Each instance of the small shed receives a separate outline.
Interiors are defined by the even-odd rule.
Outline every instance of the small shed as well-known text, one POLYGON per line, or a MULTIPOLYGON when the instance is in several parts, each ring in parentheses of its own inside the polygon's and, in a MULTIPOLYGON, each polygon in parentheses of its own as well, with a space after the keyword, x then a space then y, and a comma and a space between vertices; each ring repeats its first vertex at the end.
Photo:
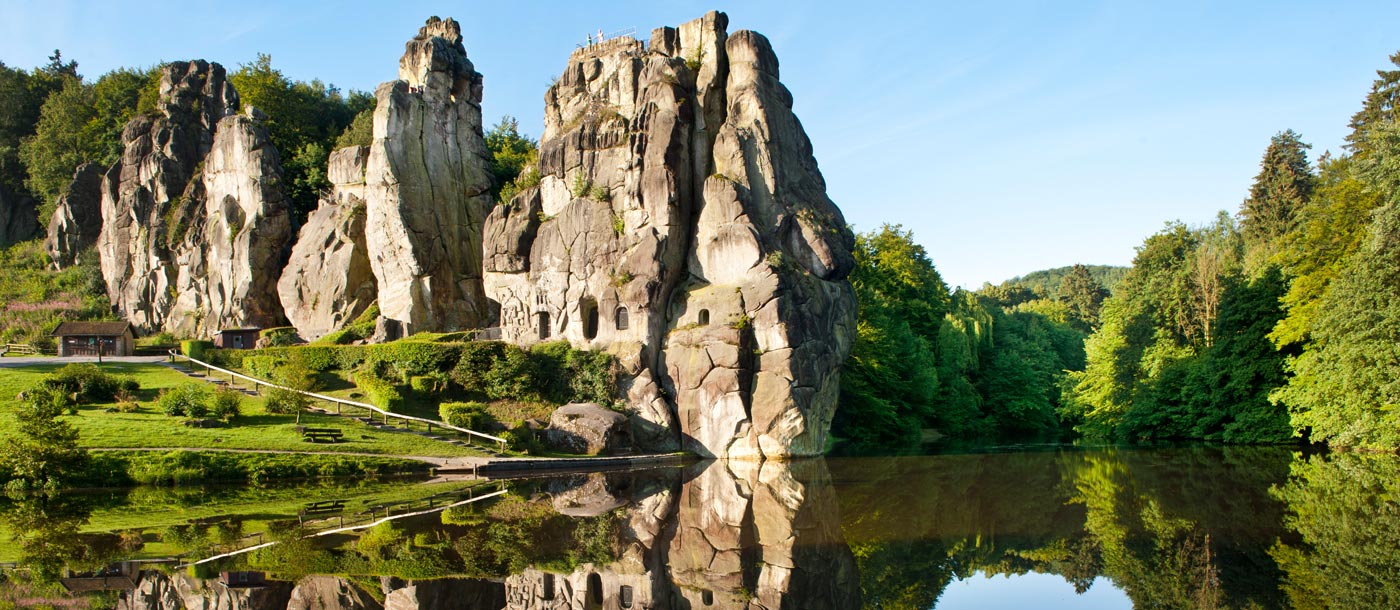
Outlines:
POLYGON ((52 334, 57 340, 59 357, 84 356, 131 356, 134 351, 134 330, 129 322, 78 322, 66 321, 61 323, 52 334))
POLYGON ((261 329, 254 327, 223 329, 216 334, 214 341, 216 347, 226 349, 252 349, 256 347, 261 329))

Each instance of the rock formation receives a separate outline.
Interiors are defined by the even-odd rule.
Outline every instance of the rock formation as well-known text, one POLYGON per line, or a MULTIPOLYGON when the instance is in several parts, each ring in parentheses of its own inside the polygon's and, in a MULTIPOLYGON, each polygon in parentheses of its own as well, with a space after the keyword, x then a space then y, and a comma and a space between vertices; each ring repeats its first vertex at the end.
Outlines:
POLYGON ((823 460, 788 463, 776 462, 712 461, 691 466, 680 496, 674 538, 670 541, 667 565, 679 596, 687 603, 675 602, 674 607, 735 609, 782 608, 818 610, 861 607, 860 580, 854 557, 841 534, 838 502, 823 460))
POLYGON ((289 237, 287 208, 280 184, 280 161, 253 109, 245 116, 238 115, 239 98, 220 65, 196 61, 167 64, 160 85, 159 115, 136 117, 123 129, 124 157, 106 173, 102 187, 102 228, 97 243, 109 296, 119 312, 143 331, 165 330, 188 336, 209 335, 223 326, 275 326, 284 318, 274 288, 289 237))
POLYGON ((329 196, 323 198, 302 227, 277 287, 281 303, 288 319, 303 337, 310 340, 339 329, 356 318, 376 300, 377 290, 365 242, 365 170, 370 148, 356 145, 336 151, 330 155, 327 175, 333 186, 329 196))
POLYGON ((531 568, 504 579, 508 610, 555 610, 585 608, 711 608, 733 610, 781 609, 825 610, 861 607, 860 580, 853 555, 842 537, 838 503, 824 461, 792 462, 708 461, 691 466, 680 477, 685 483, 654 490, 639 474, 591 474, 580 487, 550 494, 557 509, 562 501, 569 507, 581 505, 622 513, 626 523, 617 527, 617 560, 607 564, 582 564, 568 574, 531 568))
POLYGON ((0 248, 7 247, 17 242, 29 239, 38 230, 36 204, 34 200, 26 195, 15 193, 0 184, 0 248))
POLYGON ((348 579, 335 576, 307 576, 298 581, 290 594, 285 610, 382 610, 383 606, 377 600, 348 579))
POLYGON ((135 590, 122 593, 116 605, 117 610, 281 610, 287 608, 292 591, 292 583, 271 581, 264 586, 248 588, 229 587, 216 580, 201 580, 183 573, 167 574, 156 571, 145 571, 135 590))
POLYGON ((855 297, 846 277, 853 265, 853 237, 836 206, 828 198, 807 137, 791 111, 792 97, 778 79, 778 63, 766 38, 745 30, 728 35, 726 15, 712 13, 682 26, 654 30, 649 45, 626 36, 574 51, 559 81, 547 93, 540 165, 541 184, 492 211, 484 230, 485 284, 488 296, 499 304, 503 338, 520 344, 564 338, 581 347, 617 353, 625 369, 624 398, 634 413, 634 437, 639 446, 660 451, 682 446, 700 455, 756 459, 821 453, 837 401, 839 370, 854 337, 855 297))
POLYGON ((481 227, 490 204, 490 165, 481 125, 482 78, 468 59, 456 21, 431 19, 408 44, 399 65, 399 80, 378 87, 373 134, 365 176, 366 239, 383 317, 404 324, 406 332, 476 328, 485 325, 491 317, 481 286, 481 227))
POLYGON ((595 403, 571 403, 555 410, 551 417, 549 426, 544 432, 545 442, 550 447, 561 451, 593 455, 619 455, 631 452, 633 448, 628 418, 612 410, 595 403))
POLYGON ((62 268, 74 265, 77 256, 82 250, 95 244, 102 227, 101 205, 103 168, 95 163, 84 163, 77 168, 66 194, 59 197, 55 211, 49 223, 44 248, 56 267, 62 268))

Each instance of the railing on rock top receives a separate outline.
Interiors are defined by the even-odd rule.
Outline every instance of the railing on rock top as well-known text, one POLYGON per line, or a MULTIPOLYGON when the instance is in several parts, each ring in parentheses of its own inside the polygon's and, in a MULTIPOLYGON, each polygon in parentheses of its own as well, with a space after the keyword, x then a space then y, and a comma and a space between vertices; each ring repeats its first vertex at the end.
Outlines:
POLYGON ((467 441, 469 445, 473 436, 496 443, 501 452, 505 452, 506 439, 486 434, 438 421, 401 414, 392 413, 374 405, 306 391, 302 391, 245 375, 186 356, 172 349, 168 352, 172 363, 182 359, 205 368, 210 372, 218 372, 229 376, 230 380, 241 379, 251 383, 255 393, 260 386, 294 392, 318 400, 337 405, 337 414, 341 414, 341 408, 345 406, 359 408, 382 415, 386 424, 390 418, 404 420, 408 426, 413 422, 425 424, 430 433, 435 426, 467 435, 467 441))

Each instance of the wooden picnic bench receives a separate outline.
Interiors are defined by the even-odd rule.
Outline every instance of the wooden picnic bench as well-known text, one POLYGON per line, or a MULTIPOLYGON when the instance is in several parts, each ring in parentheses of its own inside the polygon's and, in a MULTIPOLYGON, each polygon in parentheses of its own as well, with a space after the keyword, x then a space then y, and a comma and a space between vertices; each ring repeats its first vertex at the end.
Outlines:
POLYGON ((338 513, 343 511, 345 504, 345 500, 329 500, 310 503, 299 511, 299 516, 306 516, 332 514, 338 513))
POLYGON ((297 431, 301 433, 305 440, 312 442, 317 442, 323 440, 331 442, 339 442, 343 437, 342 430, 335 428, 297 427, 297 431))

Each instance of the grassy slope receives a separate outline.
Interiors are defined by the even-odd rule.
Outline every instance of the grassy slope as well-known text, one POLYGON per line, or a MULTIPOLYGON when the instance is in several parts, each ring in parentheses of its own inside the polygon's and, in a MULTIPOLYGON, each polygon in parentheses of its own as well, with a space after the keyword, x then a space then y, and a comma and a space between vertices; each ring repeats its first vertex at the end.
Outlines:
MULTIPOLYGON (((104 363, 103 368, 115 374, 130 375, 141 384, 141 410, 133 413, 106 413, 107 405, 83 406, 76 416, 66 417, 80 430, 80 444, 86 447, 169 447, 351 452, 396 455, 447 457, 480 454, 469 449, 427 439, 416 435, 376 430, 348 418, 307 414, 302 417, 303 426, 337 427, 346 432, 344 443, 318 444, 305 442, 295 430, 295 416, 266 414, 261 397, 247 397, 242 414, 230 427, 202 429, 184 427, 178 419, 161 414, 152 404, 159 389, 186 383, 203 383, 163 365, 139 363, 104 363)), ((0 368, 0 417, 6 417, 15 407, 15 395, 36 382, 44 375, 63 365, 61 361, 27 366, 0 368)), ((11 426, 0 426, 0 440, 13 434, 11 426)))

